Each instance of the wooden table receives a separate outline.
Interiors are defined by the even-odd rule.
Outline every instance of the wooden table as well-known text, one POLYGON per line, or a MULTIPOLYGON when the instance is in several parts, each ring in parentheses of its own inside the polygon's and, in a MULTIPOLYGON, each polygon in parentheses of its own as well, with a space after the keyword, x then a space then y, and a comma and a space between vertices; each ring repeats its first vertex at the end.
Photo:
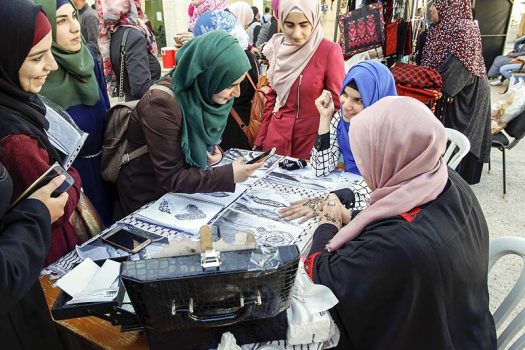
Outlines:
MULTIPOLYGON (((149 349, 146 334, 142 331, 138 331, 120 332, 120 327, 112 325, 108 322, 96 317, 83 317, 67 320, 55 321, 60 332, 64 337, 70 348, 77 350, 86 349, 104 349, 127 350, 140 350, 149 349)), ((51 287, 52 282, 46 276, 41 276, 40 281, 50 310, 61 291, 58 287, 51 287)))

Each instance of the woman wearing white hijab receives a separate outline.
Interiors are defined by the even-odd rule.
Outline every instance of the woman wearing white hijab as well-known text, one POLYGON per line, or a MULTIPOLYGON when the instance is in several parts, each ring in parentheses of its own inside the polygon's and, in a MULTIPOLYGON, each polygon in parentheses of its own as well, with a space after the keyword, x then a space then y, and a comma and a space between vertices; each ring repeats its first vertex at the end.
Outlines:
POLYGON ((320 3, 316 0, 281 0, 279 6, 279 19, 283 33, 277 34, 265 45, 264 52, 270 63, 268 76, 272 90, 269 94, 261 128, 255 143, 256 147, 265 150, 276 146, 278 154, 308 159, 316 138, 320 117, 314 102, 324 89, 330 91, 333 99, 337 103, 336 110, 339 108, 338 95, 340 91, 344 74, 344 64, 341 49, 337 44, 324 38, 320 22, 321 14, 320 3))

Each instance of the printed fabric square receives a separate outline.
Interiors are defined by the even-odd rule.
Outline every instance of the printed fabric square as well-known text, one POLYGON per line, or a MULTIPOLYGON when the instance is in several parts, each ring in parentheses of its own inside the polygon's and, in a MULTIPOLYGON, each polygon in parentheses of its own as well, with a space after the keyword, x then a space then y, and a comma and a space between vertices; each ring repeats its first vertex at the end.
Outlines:
POLYGON ((338 21, 340 33, 340 38, 339 42, 345 55, 351 56, 355 54, 379 47, 383 46, 385 35, 384 30, 383 7, 381 3, 376 3, 357 9, 339 17, 338 21))

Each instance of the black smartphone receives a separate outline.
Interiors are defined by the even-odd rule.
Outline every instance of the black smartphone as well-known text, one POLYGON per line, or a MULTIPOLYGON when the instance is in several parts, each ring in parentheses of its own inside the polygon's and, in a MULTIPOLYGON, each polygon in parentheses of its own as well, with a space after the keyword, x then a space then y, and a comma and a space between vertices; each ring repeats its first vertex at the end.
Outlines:
POLYGON ((21 201, 27 198, 36 191, 47 184, 56 177, 60 175, 64 175, 65 179, 61 185, 56 189, 52 192, 51 197, 57 197, 64 192, 65 192, 73 185, 75 181, 73 177, 56 161, 50 168, 36 180, 11 204, 10 208, 13 207, 21 201))
POLYGON ((117 248, 119 248, 132 254, 135 254, 152 242, 150 239, 137 234, 126 229, 120 226, 116 226, 113 230, 111 230, 102 236, 102 240, 111 245, 117 248))
POLYGON ((276 148, 277 147, 272 147, 271 149, 247 161, 246 164, 253 164, 258 162, 263 159, 270 157, 275 154, 276 148))

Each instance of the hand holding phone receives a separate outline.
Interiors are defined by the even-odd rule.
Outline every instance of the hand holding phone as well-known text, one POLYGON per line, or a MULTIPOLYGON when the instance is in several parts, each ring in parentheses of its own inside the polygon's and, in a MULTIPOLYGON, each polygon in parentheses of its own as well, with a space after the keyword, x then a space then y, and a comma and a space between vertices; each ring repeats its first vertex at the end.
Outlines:
POLYGON ((253 164, 259 162, 259 161, 270 157, 274 155, 276 150, 276 147, 274 147, 269 150, 268 150, 246 162, 246 164, 253 164))
POLYGON ((36 199, 42 202, 47 208, 50 214, 51 219, 51 223, 52 223, 59 219, 64 213, 64 208, 67 202, 68 198, 67 192, 64 192, 54 199, 51 194, 63 184, 65 180, 65 176, 61 175, 51 180, 48 184, 37 190, 27 198, 36 199))

